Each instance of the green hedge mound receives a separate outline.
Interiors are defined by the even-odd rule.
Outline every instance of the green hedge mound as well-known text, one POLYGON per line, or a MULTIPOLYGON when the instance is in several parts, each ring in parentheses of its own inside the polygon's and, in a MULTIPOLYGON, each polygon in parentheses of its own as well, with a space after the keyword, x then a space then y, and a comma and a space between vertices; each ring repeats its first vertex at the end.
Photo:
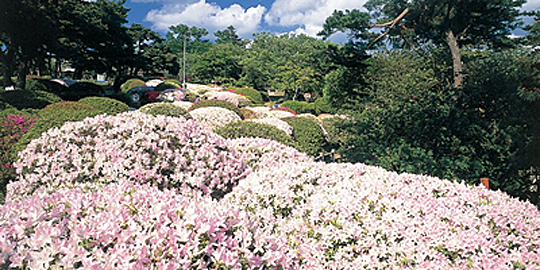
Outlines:
POLYGON ((126 93, 132 88, 138 86, 146 86, 146 84, 143 80, 136 78, 131 78, 133 79, 129 79, 122 84, 121 84, 120 88, 121 92, 126 93))
POLYGON ((232 139, 240 138, 245 137, 255 137, 268 139, 276 141, 284 144, 289 146, 296 147, 296 144, 292 138, 282 130, 276 127, 269 125, 255 122, 247 121, 239 121, 237 122, 233 122, 215 130, 215 132, 225 138, 232 139))
POLYGON ((102 86, 89 82, 78 82, 68 87, 68 90, 60 95, 64 100, 69 101, 77 101, 81 99, 86 97, 99 96, 104 96, 105 92, 102 86))
POLYGON ((262 104, 265 102, 261 93, 255 89, 251 88, 236 88, 235 90, 234 88, 234 93, 240 94, 245 96, 246 97, 254 104, 262 104))
POLYGON ((193 118, 189 115, 187 110, 177 105, 171 103, 163 102, 159 102, 157 103, 153 103, 147 104, 138 109, 140 110, 138 111, 156 116, 159 115, 163 115, 177 117, 183 117, 189 119, 193 118))
POLYGON ((0 99, 19 110, 26 109, 41 109, 45 107, 50 104, 58 102, 63 101, 63 99, 57 95, 46 91, 40 90, 17 90, 5 92, 0 94, 0 99))
POLYGON ((309 117, 290 117, 281 119, 283 120, 293 127, 293 133, 292 137, 296 142, 298 146, 297 149, 302 152, 315 157, 319 155, 324 153, 327 144, 326 139, 324 133, 322 129, 315 118, 309 117))
POLYGON ((309 103, 305 101, 289 100, 280 104, 282 107, 286 107, 291 109, 300 114, 301 113, 313 113, 315 112, 314 105, 313 103, 309 103))
POLYGON ((87 97, 78 101, 84 104, 87 104, 109 115, 115 115, 120 113, 125 112, 130 110, 129 106, 123 102, 115 99, 104 97, 87 97))

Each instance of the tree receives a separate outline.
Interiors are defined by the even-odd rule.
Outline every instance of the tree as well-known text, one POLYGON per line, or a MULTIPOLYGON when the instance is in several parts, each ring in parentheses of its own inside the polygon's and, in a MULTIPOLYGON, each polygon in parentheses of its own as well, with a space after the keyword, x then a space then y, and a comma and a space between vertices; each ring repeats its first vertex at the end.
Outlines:
POLYGON ((245 42, 237 35, 236 30, 233 25, 229 26, 224 30, 214 32, 216 39, 215 43, 229 43, 240 46, 244 46, 245 42))
POLYGON ((388 37, 390 41, 394 41, 394 45, 407 46, 414 48, 419 44, 428 44, 432 42, 436 44, 445 44, 450 51, 453 62, 453 83, 455 87, 462 87, 464 77, 461 56, 461 47, 470 44, 485 44, 493 46, 501 46, 508 45, 510 30, 515 29, 519 23, 517 19, 520 14, 518 8, 522 6, 525 0, 468 0, 464 1, 450 0, 414 0, 410 1, 398 0, 369 0, 364 7, 369 11, 372 18, 377 23, 373 24, 366 18, 367 14, 358 11, 336 12, 326 20, 323 32, 321 34, 326 36, 336 31, 348 30, 355 36, 361 38, 368 36, 367 29, 374 28, 380 28, 384 31, 374 41, 388 37))

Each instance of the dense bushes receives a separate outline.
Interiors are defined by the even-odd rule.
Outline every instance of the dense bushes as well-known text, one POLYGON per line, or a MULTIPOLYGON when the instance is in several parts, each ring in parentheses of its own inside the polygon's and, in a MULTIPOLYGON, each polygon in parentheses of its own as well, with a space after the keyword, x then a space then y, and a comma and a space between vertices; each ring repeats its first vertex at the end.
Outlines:
POLYGON ((133 78, 129 79, 121 84, 120 88, 121 92, 126 93, 132 88, 138 86, 146 86, 145 82, 143 80, 136 78, 133 78))
POLYGON ((156 86, 154 91, 164 91, 168 89, 178 89, 179 87, 177 85, 166 82, 164 82, 156 86))
POLYGON ((324 150, 326 146, 326 141, 324 133, 322 129, 318 124, 316 119, 309 117, 290 117, 282 119, 286 122, 292 126, 293 130, 292 138, 297 142, 298 149, 302 152, 304 152, 312 156, 317 156, 324 153, 324 150))
POLYGON ((93 83, 87 82, 78 82, 69 86, 68 90, 60 95, 64 100, 69 101, 77 101, 81 99, 86 97, 97 96, 104 96, 104 91, 102 86, 93 83))
POLYGON ((305 101, 289 100, 280 104, 281 106, 289 108, 293 110, 294 112, 299 113, 314 113, 315 109, 314 110, 314 105, 313 103, 309 103, 305 101))
POLYGON ((243 115, 240 111, 238 107, 233 104, 232 103, 220 100, 202 100, 193 104, 191 108, 190 107, 190 111, 193 110, 200 108, 207 107, 219 107, 227 109, 234 112, 239 116, 242 117, 243 115))
POLYGON ((239 121, 237 122, 233 122, 215 130, 216 133, 226 138, 233 139, 246 137, 249 138, 263 138, 273 140, 284 144, 290 146, 295 146, 295 143, 290 136, 283 131, 276 127, 266 124, 249 121, 239 121))
POLYGON ((180 106, 172 103, 162 102, 153 103, 147 104, 138 109, 140 110, 138 111, 149 114, 156 116, 161 115, 177 117, 191 118, 187 110, 180 106))
POLYGON ((78 101, 84 104, 87 104, 108 114, 113 115, 124 112, 129 111, 129 106, 122 102, 114 99, 103 97, 87 97, 78 101))
POLYGON ((263 97, 261 93, 255 89, 245 87, 247 88, 236 88, 234 89, 234 93, 243 95, 249 99, 253 104, 263 104, 264 102, 263 97))

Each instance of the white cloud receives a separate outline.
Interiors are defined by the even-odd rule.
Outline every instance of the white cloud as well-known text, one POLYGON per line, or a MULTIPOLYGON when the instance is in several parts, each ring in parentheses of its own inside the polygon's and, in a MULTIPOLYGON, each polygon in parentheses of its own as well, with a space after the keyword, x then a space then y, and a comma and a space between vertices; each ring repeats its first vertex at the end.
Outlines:
POLYGON ((529 0, 523 5, 523 9, 526 10, 539 10, 540 8, 540 0, 529 0))
POLYGON ((162 9, 149 11, 145 19, 153 24, 154 28, 159 31, 167 31, 169 26, 181 24, 200 27, 207 29, 210 34, 218 30, 222 30, 231 25, 235 27, 238 34, 243 37, 247 37, 252 33, 258 31, 259 26, 266 8, 260 5, 245 9, 237 3, 225 8, 222 8, 216 4, 208 3, 204 0, 201 0, 197 2, 188 4, 166 4, 162 9))
POLYGON ((357 9, 362 9, 362 7, 367 0, 299 0, 295 1, 287 0, 276 0, 269 11, 265 16, 265 20, 269 25, 287 27, 297 27, 294 33, 302 33, 307 35, 314 36, 321 30, 326 18, 330 16, 334 10, 357 9))

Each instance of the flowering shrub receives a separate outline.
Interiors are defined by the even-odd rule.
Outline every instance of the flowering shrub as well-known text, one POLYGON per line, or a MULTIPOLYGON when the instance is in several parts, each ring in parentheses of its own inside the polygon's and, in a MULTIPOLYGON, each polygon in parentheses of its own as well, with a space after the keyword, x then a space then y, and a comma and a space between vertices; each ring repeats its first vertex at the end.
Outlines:
POLYGON ((227 124, 238 121, 242 121, 239 115, 232 111, 224 108, 218 107, 203 107, 197 109, 191 110, 189 113, 193 119, 213 129, 219 128, 224 126, 227 124))
POLYGON ((234 190, 225 197, 225 201, 242 207, 258 218, 264 226, 261 230, 274 234, 275 238, 288 240, 289 248, 301 256, 300 264, 307 269, 381 269, 385 268, 422 269, 510 269, 514 268, 533 269, 540 267, 540 255, 537 250, 540 245, 540 212, 531 204, 518 201, 499 191, 493 192, 479 186, 471 186, 430 177, 408 174, 399 175, 379 168, 362 165, 311 163, 285 163, 255 172, 242 181, 234 190))
POLYGON ((287 146, 276 141, 262 138, 239 138, 229 140, 229 144, 240 153, 247 164, 255 170, 263 168, 272 168, 275 166, 280 166, 284 163, 293 164, 291 163, 308 162, 312 162, 313 160, 310 156, 300 152, 294 148, 287 146))
POLYGON ((161 101, 176 102, 180 102, 184 100, 185 98, 185 93, 180 90, 167 90, 161 93, 160 93, 156 100, 161 101))
POLYGON ((176 188, 182 191, 190 192, 194 190, 217 198, 230 190, 247 172, 246 165, 237 153, 229 147, 224 139, 191 120, 178 117, 154 116, 137 112, 129 112, 114 116, 102 115, 79 122, 70 122, 59 128, 52 129, 28 145, 26 149, 20 153, 20 160, 14 164, 19 175, 18 180, 8 186, 6 199, 14 199, 31 194, 38 189, 50 190, 80 182, 95 182, 108 183, 117 179, 125 179, 135 182, 145 183, 149 182, 162 188, 176 188))
POLYGON ((13 147, 17 142, 32 126, 36 120, 36 118, 23 115, 9 115, 0 117, 0 151, 1 149, 0 158, 0 202, 2 202, 4 196, 6 184, 11 180, 15 178, 15 171, 13 167, 14 158, 13 147))
POLYGON ((273 126, 283 131, 288 135, 292 135, 292 130, 293 128, 286 122, 277 118, 263 118, 259 119, 250 119, 249 121, 260 123, 273 126))
POLYGON ((269 125, 250 121, 236 121, 214 130, 218 134, 229 139, 246 137, 251 138, 255 137, 268 139, 276 141, 284 144, 290 146, 295 146, 295 143, 291 136, 287 134, 283 131, 274 126, 269 125))
POLYGON ((175 101, 172 103, 183 108, 187 111, 189 111, 193 104, 192 102, 186 101, 175 101))
POLYGON ((154 187, 120 181, 99 188, 87 187, 64 188, 52 193, 39 193, 15 202, 8 202, 0 208, 0 268, 59 269, 248 269, 277 268, 288 269, 292 263, 283 239, 275 239, 256 230, 259 226, 255 220, 251 220, 241 211, 207 198, 192 198, 180 195, 170 190, 162 191, 154 187))
POLYGON ((158 102, 154 103, 150 103, 143 106, 138 111, 156 116, 159 115, 163 115, 177 117, 182 117, 190 119, 192 117, 188 114, 187 110, 180 106, 175 103, 158 102))
POLYGON ((211 91, 204 94, 205 95, 203 96, 209 100, 220 100, 228 102, 233 104, 236 106, 244 107, 252 103, 251 102, 250 100, 244 96, 234 93, 227 91, 211 91))
POLYGON ((147 81, 146 80, 145 85, 151 87, 155 87, 164 82, 162 81, 164 80, 158 79, 152 79, 147 81))

